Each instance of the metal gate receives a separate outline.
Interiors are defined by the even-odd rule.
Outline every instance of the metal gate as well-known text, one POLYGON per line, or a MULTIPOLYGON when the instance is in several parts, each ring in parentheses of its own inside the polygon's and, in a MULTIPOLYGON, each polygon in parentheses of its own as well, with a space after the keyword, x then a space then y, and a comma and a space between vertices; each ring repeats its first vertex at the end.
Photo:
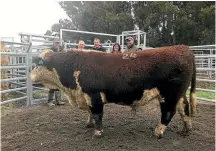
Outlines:
MULTIPOLYGON (((33 105, 39 101, 43 101, 47 99, 47 96, 43 98, 35 98, 33 94, 38 93, 44 92, 48 95, 47 89, 40 87, 34 85, 30 79, 30 73, 33 67, 32 62, 32 56, 36 56, 40 54, 43 50, 51 47, 53 39, 60 38, 55 36, 49 36, 32 34, 24 33, 20 33, 21 39, 21 43, 5 41, 0 41, 7 45, 9 52, 0 52, 0 55, 9 55, 11 61, 9 66, 0 66, 0 70, 8 69, 9 75, 7 79, 1 79, 0 83, 5 82, 10 82, 10 89, 6 90, 0 91, 0 94, 6 93, 15 92, 22 94, 23 96, 16 98, 11 99, 1 102, 0 104, 4 104, 15 101, 26 100, 26 105, 33 105)), ((197 81, 206 82, 215 84, 215 45, 210 45, 206 46, 191 46, 190 48, 195 52, 195 56, 197 71, 197 81)), ((196 90, 205 92, 216 93, 215 88, 211 89, 201 88, 203 87, 197 87, 196 90)), ((116 40, 120 40, 118 35, 106 34, 100 33, 93 33, 95 34, 109 35, 115 36, 116 40)), ((204 98, 196 98, 204 101, 211 101, 215 102, 215 100, 204 98)), ((60 40, 63 44, 74 45, 78 45, 73 43, 63 43, 61 36, 60 40)), ((84 32, 80 31, 66 30, 62 29, 61 32, 65 31, 74 32, 84 32)), ((85 34, 93 34, 92 32, 85 32, 85 34)), ((107 47, 112 47, 112 42, 109 42, 110 46, 107 47)))

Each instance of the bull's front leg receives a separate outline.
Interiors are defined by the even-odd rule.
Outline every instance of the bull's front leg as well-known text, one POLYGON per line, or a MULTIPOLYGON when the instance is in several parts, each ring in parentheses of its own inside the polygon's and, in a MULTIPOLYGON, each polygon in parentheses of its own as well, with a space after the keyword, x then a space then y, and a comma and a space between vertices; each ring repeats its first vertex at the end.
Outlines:
POLYGON ((97 94, 92 94, 90 95, 91 99, 91 107, 90 107, 93 118, 95 122, 95 129, 94 136, 98 137, 102 136, 103 130, 102 117, 103 119, 103 106, 104 106, 101 98, 100 93, 95 93, 97 94))

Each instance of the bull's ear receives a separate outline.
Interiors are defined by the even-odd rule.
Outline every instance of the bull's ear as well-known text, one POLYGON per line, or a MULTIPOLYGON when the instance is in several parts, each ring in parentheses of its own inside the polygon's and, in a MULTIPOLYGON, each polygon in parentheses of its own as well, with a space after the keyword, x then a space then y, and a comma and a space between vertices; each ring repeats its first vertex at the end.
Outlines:
POLYGON ((37 65, 44 65, 44 62, 41 57, 36 56, 32 58, 32 63, 35 63, 37 65))

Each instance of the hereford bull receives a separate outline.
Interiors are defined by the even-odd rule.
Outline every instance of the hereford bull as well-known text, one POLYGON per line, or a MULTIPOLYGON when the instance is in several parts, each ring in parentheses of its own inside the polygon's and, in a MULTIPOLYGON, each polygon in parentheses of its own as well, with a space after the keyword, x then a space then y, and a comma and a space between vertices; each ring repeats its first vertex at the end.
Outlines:
POLYGON ((120 104, 128 105, 135 108, 144 102, 145 105, 146 97, 142 95, 144 90, 150 90, 156 88, 158 93, 153 93, 152 97, 146 100, 150 100, 159 96, 161 112, 161 119, 160 124, 155 128, 155 133, 158 138, 162 137, 167 126, 176 112, 176 105, 180 102, 184 102, 184 107, 179 108, 180 113, 184 122, 185 128, 189 129, 187 125, 190 119, 189 110, 189 105, 185 97, 186 91, 191 82, 190 100, 192 111, 195 111, 195 89, 196 73, 193 53, 188 46, 180 45, 135 52, 131 52, 120 54, 112 54, 101 52, 90 51, 90 52, 75 51, 50 53, 43 57, 34 58, 37 66, 31 73, 31 77, 32 81, 42 83, 45 87, 54 89, 57 88, 65 93, 70 103, 84 109, 88 110, 90 114, 89 121, 89 126, 93 125, 92 120, 92 116, 95 122, 95 136, 101 136, 103 129, 102 119, 103 117, 103 108, 105 103, 110 102, 120 104), (161 101, 163 97, 165 101, 161 101), (82 103, 88 104, 84 106, 82 103))

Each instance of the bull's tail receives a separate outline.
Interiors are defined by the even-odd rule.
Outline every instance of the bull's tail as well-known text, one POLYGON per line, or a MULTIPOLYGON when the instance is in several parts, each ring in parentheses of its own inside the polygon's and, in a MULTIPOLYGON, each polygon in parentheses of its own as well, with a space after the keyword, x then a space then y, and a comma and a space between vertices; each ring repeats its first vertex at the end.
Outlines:
POLYGON ((190 106, 191 116, 195 116, 196 111, 196 107, 197 103, 195 91, 196 91, 196 69, 195 60, 194 58, 193 65, 193 73, 191 82, 190 97, 190 106))

